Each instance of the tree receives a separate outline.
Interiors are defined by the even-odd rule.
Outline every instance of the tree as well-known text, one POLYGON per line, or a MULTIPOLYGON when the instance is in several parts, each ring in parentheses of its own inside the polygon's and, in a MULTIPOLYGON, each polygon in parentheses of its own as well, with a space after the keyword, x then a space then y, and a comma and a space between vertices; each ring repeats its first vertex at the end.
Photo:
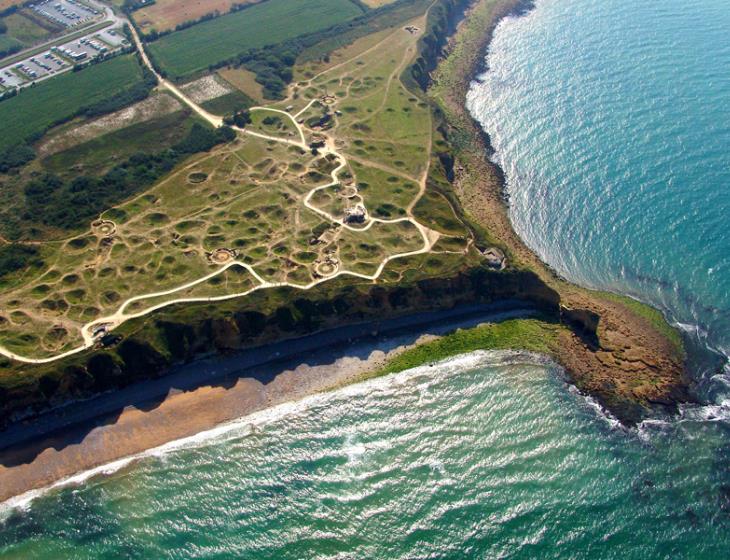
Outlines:
POLYGON ((235 126, 239 128, 245 128, 246 125, 252 122, 250 111, 246 109, 241 109, 243 110, 236 111, 231 115, 224 117, 224 124, 228 126, 235 126))

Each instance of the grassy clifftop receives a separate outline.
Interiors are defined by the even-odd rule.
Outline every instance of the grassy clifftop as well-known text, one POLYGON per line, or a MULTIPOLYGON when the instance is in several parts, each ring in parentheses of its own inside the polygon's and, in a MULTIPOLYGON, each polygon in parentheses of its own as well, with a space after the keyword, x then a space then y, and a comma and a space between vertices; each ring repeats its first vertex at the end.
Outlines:
MULTIPOLYGON (((518 298, 542 310, 544 321, 518 321, 457 336, 413 352, 391 367, 402 368, 456 352, 484 348, 518 348, 548 352, 568 369, 578 387, 594 396, 626 422, 637 422, 655 403, 671 404, 686 397, 681 350, 670 328, 650 308, 576 287, 556 277, 522 242, 511 228, 502 196, 502 173, 488 159, 485 138, 464 107, 464 97, 495 22, 520 4, 504 0, 437 0, 416 23, 425 33, 420 39, 401 22, 392 23, 391 35, 371 39, 359 33, 341 52, 300 63, 302 82, 292 87, 292 100, 282 101, 280 113, 293 102, 306 125, 336 124, 334 139, 350 162, 344 181, 358 177, 355 192, 377 214, 389 219, 395 212, 410 213, 438 233, 437 250, 389 261, 380 276, 337 278, 307 290, 273 287, 219 303, 175 304, 124 323, 104 338, 100 346, 46 366, 25 366, 9 361, 0 362, 0 426, 20 415, 167 373, 172 365, 213 353, 233 351, 352 322, 372 321, 417 311, 448 308, 455 305, 518 298), (508 255, 505 270, 489 269, 480 252, 494 244, 508 255), (338 109, 333 120, 329 109, 313 105, 319 99, 329 99, 334 92, 338 109), (339 78, 326 75, 327 68, 338 68, 339 78), (368 55, 371 68, 363 71, 363 55, 368 55), (407 47, 394 50, 393 41, 399 41, 407 47)), ((209 243, 246 249, 245 239, 225 239, 225 227, 236 228, 237 220, 201 226, 209 243)), ((254 258, 270 260, 271 274, 294 273, 294 260, 280 260, 276 251, 285 245, 268 248, 251 244, 254 258)), ((252 142, 240 149, 260 149, 267 163, 245 170, 249 177, 269 169, 275 177, 281 160, 272 139, 266 147, 252 142)), ((343 211, 341 191, 322 184, 312 204, 333 214, 343 211)), ((238 167, 241 160, 221 151, 238 176, 224 176, 225 184, 206 201, 237 194, 233 188, 244 175, 238 167)), ((342 245, 351 252, 366 251, 365 266, 379 263, 378 244, 353 242, 342 245)), ((311 234, 301 236, 301 259, 312 256, 311 234)), ((279 212, 285 203, 273 200, 261 206, 261 215, 279 212)), ((150 228, 162 230, 163 215, 155 205, 150 228)), ((271 220, 261 220, 261 229, 250 233, 271 237, 271 220)), ((307 192, 305 176, 292 178, 292 187, 307 192)), ((323 173, 307 173, 319 183, 332 162, 321 161, 323 173)), ((209 187, 184 179, 185 192, 209 187)), ((247 220, 261 218, 248 207, 239 209, 247 220)), ((296 215, 283 223, 311 227, 296 215)), ((275 188, 253 190, 273 197, 275 188)), ((171 245, 188 241, 170 234, 171 245)), ((151 206, 164 199, 152 197, 145 201, 151 206)), ((420 0, 402 0, 401 4, 420 5, 420 0)), ((397 235, 389 235, 392 244, 403 243, 397 235)), ((267 126, 263 120, 250 126, 267 126)), ((197 175, 208 177, 215 169, 197 175)), ((277 129, 269 134, 288 134, 277 129)))

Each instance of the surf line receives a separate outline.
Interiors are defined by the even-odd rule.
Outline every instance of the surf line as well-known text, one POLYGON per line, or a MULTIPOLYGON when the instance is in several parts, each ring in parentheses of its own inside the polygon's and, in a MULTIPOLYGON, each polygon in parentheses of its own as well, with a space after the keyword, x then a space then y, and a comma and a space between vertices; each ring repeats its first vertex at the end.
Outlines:
POLYGON ((285 402, 246 415, 193 435, 171 441, 156 447, 126 456, 79 472, 39 488, 31 490, 10 498, 0 503, 0 523, 4 522, 16 511, 27 511, 35 500, 53 491, 80 485, 96 477, 112 475, 131 465, 151 457, 162 458, 173 452, 203 447, 214 442, 220 443, 249 435, 258 429, 292 415, 300 414, 313 407, 321 405, 334 398, 343 397, 364 396, 376 388, 384 389, 401 385, 422 379, 425 373, 434 379, 449 375, 455 370, 469 370, 481 367, 499 367, 521 364, 539 365, 549 367, 558 366, 549 357, 531 352, 508 350, 478 350, 473 352, 453 356, 432 364, 425 364, 404 371, 377 377, 348 385, 329 391, 306 396, 298 400, 285 402))

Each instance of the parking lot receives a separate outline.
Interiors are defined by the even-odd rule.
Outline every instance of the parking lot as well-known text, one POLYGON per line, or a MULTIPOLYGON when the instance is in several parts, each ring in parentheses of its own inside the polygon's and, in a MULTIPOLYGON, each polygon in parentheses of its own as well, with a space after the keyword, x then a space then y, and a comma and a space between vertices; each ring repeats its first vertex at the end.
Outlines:
POLYGON ((32 10, 49 20, 64 27, 71 27, 88 22, 95 18, 100 16, 101 12, 82 3, 76 0, 48 0, 30 6, 32 10))
POLYGON ((108 28, 103 30, 75 40, 55 46, 48 50, 0 69, 0 93, 7 89, 19 88, 68 70, 76 64, 84 63, 99 56, 114 52, 128 44, 127 40, 120 28, 108 28))

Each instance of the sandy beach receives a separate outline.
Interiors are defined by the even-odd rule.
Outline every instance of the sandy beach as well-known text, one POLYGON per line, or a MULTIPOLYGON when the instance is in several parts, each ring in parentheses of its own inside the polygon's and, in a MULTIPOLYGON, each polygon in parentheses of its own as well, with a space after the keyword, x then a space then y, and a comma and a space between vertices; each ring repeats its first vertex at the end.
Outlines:
POLYGON ((374 323, 355 325, 245 351, 234 355, 212 358, 185 365, 165 378, 142 383, 49 413, 29 424, 17 424, 0 434, 0 502, 93 468, 208 430, 218 425, 260 410, 353 382, 366 373, 378 370, 390 358, 403 350, 458 329, 533 314, 524 303, 507 301, 494 305, 473 306, 441 312, 425 313, 374 323))

